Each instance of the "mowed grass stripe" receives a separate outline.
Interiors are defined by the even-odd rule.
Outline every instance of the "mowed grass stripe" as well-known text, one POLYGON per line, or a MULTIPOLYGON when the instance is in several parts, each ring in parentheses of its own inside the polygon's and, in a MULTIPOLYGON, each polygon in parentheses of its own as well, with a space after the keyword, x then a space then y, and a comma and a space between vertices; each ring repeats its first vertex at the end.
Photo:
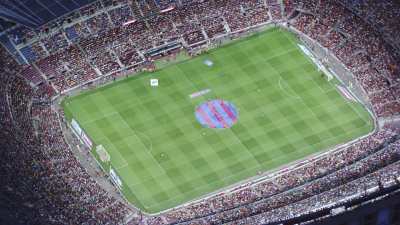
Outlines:
POLYGON ((370 115, 357 103, 347 103, 331 84, 323 79, 312 63, 300 52, 292 35, 278 29, 273 29, 243 40, 234 42, 187 61, 172 65, 153 73, 145 73, 83 94, 66 101, 66 111, 78 121, 95 143, 105 145, 112 156, 112 164, 124 182, 123 192, 129 201, 146 211, 152 213, 172 207, 255 175, 260 171, 269 170, 343 142, 353 139, 367 133, 372 127, 370 115), (231 129, 221 130, 204 129, 195 119, 194 110, 199 104, 212 99, 224 99, 235 104, 239 113, 239 120, 231 129), (210 93, 191 100, 188 95, 204 89, 211 89, 210 93), (157 89, 149 86, 149 78, 158 78, 161 84, 157 89), (202 62, 208 58, 215 64, 210 68, 202 62))

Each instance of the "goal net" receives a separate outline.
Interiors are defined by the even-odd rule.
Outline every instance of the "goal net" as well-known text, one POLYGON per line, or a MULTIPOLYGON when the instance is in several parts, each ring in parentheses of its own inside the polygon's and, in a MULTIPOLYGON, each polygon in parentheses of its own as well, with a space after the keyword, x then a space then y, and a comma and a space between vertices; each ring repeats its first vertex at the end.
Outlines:
POLYGON ((96 148, 96 153, 97 153, 99 157, 102 162, 109 162, 110 160, 110 156, 106 150, 102 145, 98 145, 96 148))
POLYGON ((309 51, 307 47, 303 46, 305 45, 298 44, 298 45, 303 52, 309 57, 318 68, 318 71, 321 72, 322 76, 326 77, 328 81, 331 81, 333 78, 333 76, 328 70, 324 64, 327 62, 327 59, 322 59, 322 62, 316 58, 310 50, 309 51))

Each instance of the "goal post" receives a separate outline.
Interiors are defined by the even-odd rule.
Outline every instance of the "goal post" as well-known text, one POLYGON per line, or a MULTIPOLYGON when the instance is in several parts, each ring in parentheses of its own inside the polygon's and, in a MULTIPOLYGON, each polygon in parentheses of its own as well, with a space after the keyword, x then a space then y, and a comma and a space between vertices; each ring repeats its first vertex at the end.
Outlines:
POLYGON ((304 53, 306 54, 317 67, 319 72, 321 73, 322 77, 326 77, 327 79, 327 81, 331 81, 333 79, 333 75, 331 73, 326 67, 324 64, 328 61, 327 60, 326 58, 323 58, 321 61, 315 57, 313 53, 305 46, 300 44, 298 44, 298 45, 303 52, 304 53))
POLYGON ((324 73, 327 79, 327 81, 329 81, 333 80, 333 75, 331 73, 327 72, 328 73, 324 73))
POLYGON ((98 145, 96 148, 96 152, 98 155, 100 159, 103 163, 107 163, 110 162, 110 156, 109 154, 103 146, 104 145, 98 145))
POLYGON ((110 162, 111 157, 110 156, 110 155, 104 147, 103 145, 98 145, 96 148, 96 153, 98 154, 100 161, 107 164, 103 169, 106 170, 108 169, 108 171, 104 171, 109 175, 110 175, 111 180, 121 191, 123 186, 123 184, 121 179, 114 168, 110 162))

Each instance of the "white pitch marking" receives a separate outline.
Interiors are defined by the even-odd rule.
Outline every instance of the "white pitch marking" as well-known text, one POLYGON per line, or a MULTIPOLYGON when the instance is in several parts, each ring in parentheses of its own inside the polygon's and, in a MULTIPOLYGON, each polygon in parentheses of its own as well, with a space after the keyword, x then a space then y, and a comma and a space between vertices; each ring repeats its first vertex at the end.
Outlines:
POLYGON ((280 77, 278 82, 280 89, 290 97, 294 98, 295 99, 301 99, 300 96, 297 95, 295 91, 292 90, 293 93, 294 91, 295 95, 290 94, 282 85, 281 81, 283 80, 289 88, 290 88, 288 84, 281 78, 283 77, 280 77))

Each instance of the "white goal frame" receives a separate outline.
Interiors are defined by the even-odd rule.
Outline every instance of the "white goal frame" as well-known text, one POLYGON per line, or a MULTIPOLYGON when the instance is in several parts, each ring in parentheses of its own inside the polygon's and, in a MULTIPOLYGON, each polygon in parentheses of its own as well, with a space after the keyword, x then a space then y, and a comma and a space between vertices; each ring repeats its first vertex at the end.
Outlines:
POLYGON ((101 161, 106 163, 110 162, 111 157, 110 156, 109 154, 103 146, 104 145, 98 145, 96 148, 96 152, 98 155, 101 161))

